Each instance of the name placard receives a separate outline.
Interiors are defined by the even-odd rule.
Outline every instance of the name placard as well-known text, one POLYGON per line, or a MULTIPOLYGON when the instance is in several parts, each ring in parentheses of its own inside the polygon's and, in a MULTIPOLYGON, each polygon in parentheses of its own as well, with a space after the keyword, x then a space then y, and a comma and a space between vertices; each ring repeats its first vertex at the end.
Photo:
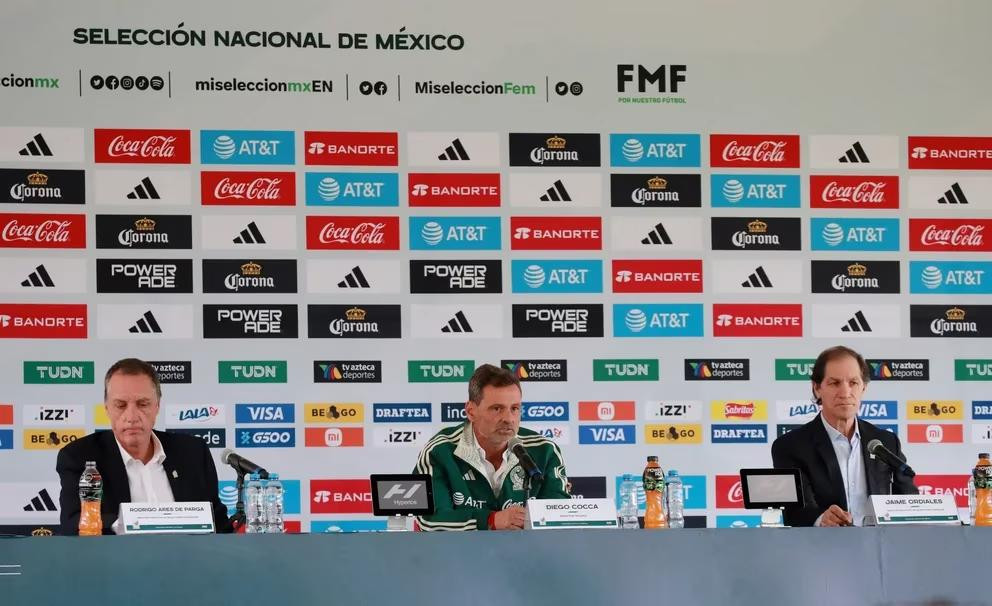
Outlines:
POLYGON ((618 523, 615 502, 611 499, 549 499, 545 500, 531 499, 526 502, 527 517, 525 527, 534 530, 572 528, 618 528, 618 523))
POLYGON ((881 526, 890 525, 921 524, 931 525, 938 524, 958 525, 960 523, 954 497, 950 495, 872 495, 871 500, 877 525, 881 526))
POLYGON ((206 533, 214 532, 213 514, 210 502, 175 502, 171 503, 121 503, 120 508, 120 517, 123 523, 123 534, 206 533))

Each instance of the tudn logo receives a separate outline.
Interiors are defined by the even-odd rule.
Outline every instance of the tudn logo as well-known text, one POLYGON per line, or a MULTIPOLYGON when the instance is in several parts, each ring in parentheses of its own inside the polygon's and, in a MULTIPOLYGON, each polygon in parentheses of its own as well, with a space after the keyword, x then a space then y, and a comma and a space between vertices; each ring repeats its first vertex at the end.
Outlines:
POLYGON ((236 151, 236 145, 234 141, 230 136, 224 135, 219 135, 214 141, 212 147, 214 153, 221 159, 225 160, 233 157, 236 151))
POLYGON ((639 309, 635 308, 630 310, 626 313, 624 321, 628 329, 636 333, 642 331, 647 325, 647 318, 645 313, 639 309))
POLYGON ((421 229, 421 237, 429 246, 436 246, 443 240, 443 230, 440 224, 434 221, 428 221, 421 229))
POLYGON ((546 275, 544 270, 541 266, 534 264, 527 266, 524 273, 523 278, 528 287, 535 289, 539 288, 544 285, 546 279, 546 275))
POLYGON ((726 200, 731 203, 738 203, 744 196, 744 187, 741 181, 735 179, 731 179, 726 181, 722 187, 722 193, 726 200))
POLYGON ((637 138, 630 138, 625 141, 621 150, 624 157, 628 162, 635 163, 639 161, 643 158, 644 152, 643 144, 637 138))
POLYGON ((321 179, 318 186, 318 193, 322 200, 326 202, 330 202, 336 200, 340 194, 340 185, 333 177, 326 177, 321 179))
POLYGON ((935 266, 930 265, 923 269, 921 276, 921 279, 925 287, 932 290, 938 288, 943 282, 943 276, 941 270, 935 266))
POLYGON ((824 240, 828 246, 834 247, 840 245, 844 238, 843 228, 837 223, 832 222, 825 225, 821 233, 824 240))

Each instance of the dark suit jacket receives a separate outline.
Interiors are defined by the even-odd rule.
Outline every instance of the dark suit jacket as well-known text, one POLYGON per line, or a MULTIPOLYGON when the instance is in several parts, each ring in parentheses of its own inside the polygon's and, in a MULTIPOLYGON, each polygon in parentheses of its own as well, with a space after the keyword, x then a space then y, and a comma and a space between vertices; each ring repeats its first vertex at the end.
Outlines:
MULTIPOLYGON (((793 526, 812 526, 820 515, 831 505, 836 504, 847 512, 848 508, 841 472, 836 455, 819 415, 810 422, 776 439, 772 446, 773 467, 778 468, 795 468, 801 470, 805 503, 803 508, 786 508, 784 515, 785 524, 793 526)), ((868 495, 899 494, 918 494, 918 490, 911 479, 902 474, 893 474, 890 468, 880 460, 869 458, 866 445, 873 439, 880 439, 884 446, 904 459, 898 437, 889 431, 881 429, 866 421, 858 419, 862 455, 865 466, 868 495)))
MULTIPOLYGON (((78 483, 87 461, 95 461, 104 483, 101 511, 104 534, 112 534, 110 527, 118 517, 120 503, 131 501, 130 489, 124 464, 118 445, 112 431, 107 430, 88 435, 68 444, 59 451, 56 466, 61 482, 60 505, 61 535, 78 535, 80 508, 78 483)), ((176 501, 207 501, 212 503, 216 532, 231 532, 226 508, 219 500, 216 468, 207 446, 199 437, 155 431, 166 455, 163 465, 176 501)))

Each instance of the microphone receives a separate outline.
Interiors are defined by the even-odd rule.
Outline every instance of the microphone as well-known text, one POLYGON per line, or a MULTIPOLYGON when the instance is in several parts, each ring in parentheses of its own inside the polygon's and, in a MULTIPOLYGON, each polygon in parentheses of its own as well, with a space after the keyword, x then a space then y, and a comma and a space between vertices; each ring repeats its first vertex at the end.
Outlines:
POLYGON ((873 439, 868 443, 867 447, 869 454, 881 460, 893 470, 898 473, 902 473, 908 477, 913 477, 917 474, 908 464, 884 446, 881 441, 877 439, 873 439))
POLYGON ((237 454, 232 449, 225 449, 221 455, 221 461, 230 466, 240 473, 247 474, 258 473, 261 479, 267 479, 269 474, 264 468, 237 454))
POLYGON ((521 442, 518 437, 514 436, 509 442, 509 446, 512 452, 518 459, 519 464, 526 474, 530 477, 532 481, 543 481, 544 477, 543 473, 538 467, 521 442))

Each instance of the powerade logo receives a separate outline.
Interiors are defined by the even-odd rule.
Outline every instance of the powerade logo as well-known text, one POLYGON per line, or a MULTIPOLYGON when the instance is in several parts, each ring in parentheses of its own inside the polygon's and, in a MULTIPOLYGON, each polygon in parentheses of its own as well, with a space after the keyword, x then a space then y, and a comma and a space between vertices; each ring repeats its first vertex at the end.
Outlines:
POLYGON ((295 131, 222 130, 200 130, 201 164, 247 164, 258 165, 295 164, 295 131))
POLYGON ((371 206, 378 207, 399 206, 399 182, 397 173, 355 173, 334 172, 330 173, 305 173, 306 206, 343 206, 358 207, 371 206))
POLYGON ((615 337, 703 337, 703 304, 614 304, 613 309, 613 325, 615 337))
POLYGON ((410 250, 500 250, 501 243, 500 217, 452 217, 429 216, 425 217, 410 217, 410 250))
POLYGON ((833 218, 811 218, 811 234, 812 250, 833 251, 899 251, 899 219, 855 219, 833 218))
POLYGON ((910 261, 910 293, 915 294, 992 294, 992 262, 970 261, 910 261))
POLYGON ((237 437, 236 441, 239 448, 266 448, 279 447, 290 448, 295 447, 295 428, 274 427, 272 428, 237 428, 236 433, 237 437))
POLYGON ((636 441, 636 437, 635 425, 579 425, 579 444, 602 444, 606 445, 623 444, 634 444, 636 441))
POLYGON ((464 402, 445 402, 441 404, 441 421, 444 423, 459 423, 464 422, 467 418, 464 402))
POLYGON ((796 175, 775 175, 713 174, 711 178, 711 198, 712 208, 799 208, 801 204, 800 176, 796 175))
POLYGON ((373 422, 378 423, 386 423, 431 422, 431 403, 373 403, 373 422))
POLYGON ((735 424, 731 425, 721 424, 715 424, 711 426, 711 440, 713 444, 724 443, 767 443, 767 426, 758 424, 735 424))
POLYGON ((569 406, 568 402, 523 402, 521 420, 527 422, 541 422, 564 421, 569 420, 569 406))
POLYGON ((897 401, 887 400, 864 400, 861 404, 858 415, 860 418, 868 420, 896 420, 898 417, 898 412, 897 401))
POLYGON ((512 285, 512 292, 520 294, 535 293, 545 294, 550 293, 560 294, 581 293, 601 293, 603 281, 602 274, 602 260, 552 260, 524 259, 511 261, 512 285))
POLYGON ((0 450, 8 450, 13 449, 13 430, 9 429, 0 430, 0 450))
POLYGON ((625 167, 699 167, 701 163, 701 152, 700 135, 696 134, 615 133, 610 135, 610 160, 612 166, 625 167))
POLYGON ((235 408, 236 416, 236 423, 241 424, 264 423, 293 423, 295 420, 295 406, 290 403, 252 403, 250 404, 236 404, 235 408))

